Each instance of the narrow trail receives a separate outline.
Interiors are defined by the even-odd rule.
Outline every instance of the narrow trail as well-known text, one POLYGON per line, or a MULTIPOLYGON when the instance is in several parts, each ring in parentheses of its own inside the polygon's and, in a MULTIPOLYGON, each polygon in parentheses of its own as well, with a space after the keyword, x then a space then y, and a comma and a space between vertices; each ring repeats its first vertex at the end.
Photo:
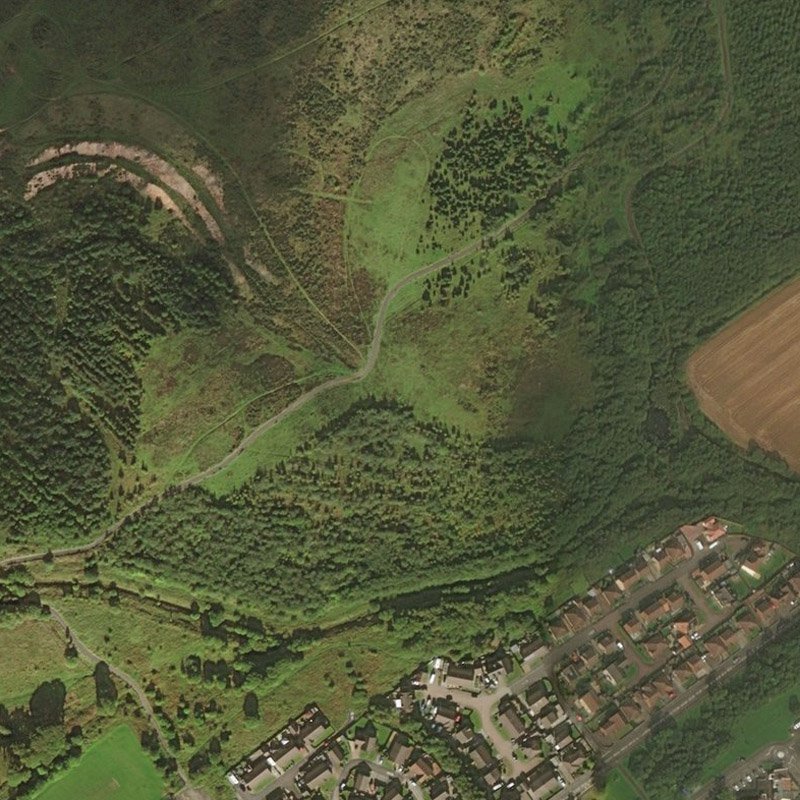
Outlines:
MULTIPOLYGON (((225 469, 265 433, 296 411, 302 408, 318 397, 337 388, 361 382, 373 371, 380 353, 384 331, 391 303, 403 290, 417 280, 480 252, 487 244, 519 229, 528 221, 538 204, 534 203, 490 233, 474 239, 461 248, 408 274, 387 290, 378 308, 373 333, 364 363, 354 372, 334 377, 310 389, 298 397, 282 410, 263 422, 247 435, 236 447, 217 463, 184 480, 168 490, 183 489, 198 484, 225 469)), ((167 489, 158 494, 144 499, 89 542, 50 550, 9 556, 0 560, 0 569, 42 560, 46 557, 55 559, 90 553, 114 536, 124 524, 148 505, 164 499, 167 489)), ((551 189, 560 184, 583 165, 591 149, 600 145, 608 132, 628 120, 635 118, 654 102, 674 71, 670 68, 651 97, 643 105, 617 120, 602 133, 586 144, 584 150, 551 182, 551 189)), ((641 243, 631 206, 630 225, 635 239, 641 243)), ((223 163, 238 180, 237 173, 213 146, 212 151, 221 158, 223 163)), ((626 200, 626 208, 632 197, 638 181, 631 189, 626 200)), ((720 35, 725 33, 724 23, 720 23, 720 35)), ((723 67, 729 61, 723 56, 723 67)), ((261 221, 256 210, 256 219, 261 221)))
MULTIPOLYGON (((257 426, 232 450, 220 461, 159 493, 145 499, 117 520, 99 535, 87 543, 45 551, 15 555, 0 560, 0 569, 42 560, 46 557, 54 559, 68 557, 92 552, 117 533, 122 526, 149 504, 163 499, 168 491, 182 490, 200 483, 225 469, 265 433, 321 395, 340 387, 361 382, 372 373, 377 363, 391 304, 402 291, 419 279, 478 253, 491 242, 517 230, 528 221, 537 204, 533 204, 488 234, 474 239, 459 249, 408 274, 387 290, 377 311, 372 338, 363 365, 353 372, 334 377, 306 391, 277 413, 257 426)), ((581 154, 551 182, 551 191, 582 165, 584 158, 581 154)))
MULTIPOLYGON (((128 686, 133 692, 144 711, 149 723, 156 732, 161 746, 165 753, 174 759, 177 765, 177 773, 183 783, 186 790, 194 790, 185 771, 173 754, 147 695, 135 679, 123 670, 107 662, 110 673, 128 686)), ((61 613, 50 605, 50 614, 52 619, 72 642, 81 657, 93 666, 101 661, 105 661, 80 640, 61 613)))

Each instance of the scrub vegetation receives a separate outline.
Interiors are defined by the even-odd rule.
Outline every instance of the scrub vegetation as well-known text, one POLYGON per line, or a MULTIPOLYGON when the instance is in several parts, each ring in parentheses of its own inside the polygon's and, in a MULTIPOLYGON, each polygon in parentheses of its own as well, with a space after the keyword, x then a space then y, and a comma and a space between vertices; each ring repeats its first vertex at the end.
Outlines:
MULTIPOLYGON (((155 703, 179 760, 212 794, 224 792, 223 769, 308 698, 341 721, 426 655, 482 653, 495 640, 532 630, 570 592, 678 523, 714 512, 797 548, 800 516, 796 477, 777 456, 735 445, 702 416, 684 380, 684 365, 695 346, 797 271, 800 218, 796 41, 800 10, 786 2, 486 0, 454 7, 448 0, 255 3, 77 3, 31 0, 0 9, 0 269, 3 277, 0 412, 0 550, 4 555, 90 541, 118 519, 121 527, 87 556, 47 559, 24 572, 15 595, 45 593, 105 659, 133 672, 155 703), (23 199, 43 149, 79 141, 124 142, 164 159, 186 180, 220 229, 197 224, 197 211, 170 194, 190 225, 116 175, 89 175, 85 156, 62 154, 47 164, 76 174, 23 199), (336 377, 343 383, 314 396, 207 481, 179 489, 175 485, 220 461, 257 427, 315 386, 336 377), (244 719, 246 693, 256 693, 260 717, 244 719), (473 241, 462 259, 423 271, 473 241), (373 341, 381 345, 374 368, 361 373, 373 341), (151 640, 154 618, 174 635, 151 640), (377 311, 390 295, 385 328, 377 311)), ((4 762, 6 795, 45 773, 22 756, 4 762)), ((143 162, 119 157, 116 165, 170 190, 143 162)), ((10 692, 23 709, 35 687, 23 676, 10 692)), ((74 667, 58 664, 41 680, 69 683, 74 667)), ((134 712, 122 692, 99 716, 134 712)), ((87 668, 85 703, 98 700, 87 668)), ((55 725, 60 755, 73 746, 55 725)), ((649 780, 644 760, 633 771, 649 780)))

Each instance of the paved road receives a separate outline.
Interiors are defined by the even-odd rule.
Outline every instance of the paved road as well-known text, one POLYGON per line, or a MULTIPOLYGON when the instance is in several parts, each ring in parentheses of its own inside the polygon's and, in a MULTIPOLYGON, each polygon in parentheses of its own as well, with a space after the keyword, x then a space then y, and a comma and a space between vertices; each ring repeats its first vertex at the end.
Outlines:
MULTIPOLYGON (((159 741, 164 752, 174 758, 171 749, 153 709, 149 699, 139 684, 127 672, 107 662, 111 673, 129 687, 134 693, 143 709, 148 720, 157 734, 159 741)), ((92 651, 85 643, 81 641, 60 612, 51 606, 49 606, 51 618, 64 632, 71 640, 80 656, 86 661, 93 665, 105 660, 92 651)), ((177 772, 186 789, 195 791, 192 786, 186 773, 176 758, 177 772)))
MULTIPOLYGON (((637 608, 647 597, 664 592, 677 582, 684 589, 688 590, 696 602, 700 592, 695 588, 690 576, 702 558, 709 554, 707 550, 701 551, 693 547, 692 556, 674 567, 654 581, 645 582, 630 593, 625 602, 550 650, 541 663, 506 687, 506 691, 519 695, 530 685, 545 677, 553 677, 553 673, 570 654, 588 642, 600 631, 610 628, 615 635, 621 619, 627 612, 637 608)), ((658 670, 672 654, 668 654, 654 664, 646 664, 628 643, 625 654, 640 666, 640 672, 637 676, 637 681, 658 670)), ((706 614, 706 621, 700 630, 704 632, 717 625, 730 616, 733 612, 721 613, 712 610, 702 598, 701 610, 706 614)), ((745 538, 728 535, 729 547, 736 551, 745 545, 745 538)))
POLYGON ((432 698, 450 698, 461 706, 474 711, 478 714, 483 735, 487 738, 504 764, 505 772, 514 778, 532 765, 519 761, 513 758, 514 744, 499 731, 493 718, 494 707, 504 694, 499 691, 491 694, 481 693, 476 696, 466 691, 450 688, 441 684, 432 684, 425 687, 423 691, 432 698))

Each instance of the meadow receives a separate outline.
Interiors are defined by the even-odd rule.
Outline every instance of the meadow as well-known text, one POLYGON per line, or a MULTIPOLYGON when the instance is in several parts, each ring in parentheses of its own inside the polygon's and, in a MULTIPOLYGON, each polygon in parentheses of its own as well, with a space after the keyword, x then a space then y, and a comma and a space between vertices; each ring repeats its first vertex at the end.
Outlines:
POLYGON ((125 725, 119 725, 111 730, 86 750, 79 760, 43 790, 32 796, 39 800, 72 800, 77 797, 93 800, 161 800, 165 795, 163 782, 160 775, 140 746, 137 736, 131 728, 125 725))

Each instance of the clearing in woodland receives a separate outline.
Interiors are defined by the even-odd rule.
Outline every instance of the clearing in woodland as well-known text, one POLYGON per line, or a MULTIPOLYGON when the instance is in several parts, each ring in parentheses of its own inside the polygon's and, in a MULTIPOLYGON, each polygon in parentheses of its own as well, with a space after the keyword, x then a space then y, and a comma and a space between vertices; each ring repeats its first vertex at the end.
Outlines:
POLYGON ((704 413, 743 448, 753 443, 768 453, 777 453, 795 470, 800 469, 800 332, 797 324, 800 313, 800 282, 794 281, 753 307, 694 352, 687 364, 688 381, 704 413))

